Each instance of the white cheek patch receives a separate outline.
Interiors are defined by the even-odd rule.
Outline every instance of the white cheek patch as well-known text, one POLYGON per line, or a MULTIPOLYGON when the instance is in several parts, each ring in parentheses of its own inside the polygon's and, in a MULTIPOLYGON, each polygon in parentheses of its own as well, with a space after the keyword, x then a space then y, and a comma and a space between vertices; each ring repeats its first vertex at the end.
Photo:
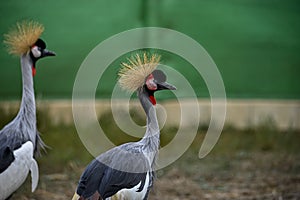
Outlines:
POLYGON ((154 78, 152 74, 150 74, 146 81, 147 88, 150 90, 156 90, 157 89, 157 85, 154 81, 154 78))
POLYGON ((34 46, 31 50, 32 53, 35 58, 39 58, 41 56, 41 52, 39 50, 37 46, 34 46))

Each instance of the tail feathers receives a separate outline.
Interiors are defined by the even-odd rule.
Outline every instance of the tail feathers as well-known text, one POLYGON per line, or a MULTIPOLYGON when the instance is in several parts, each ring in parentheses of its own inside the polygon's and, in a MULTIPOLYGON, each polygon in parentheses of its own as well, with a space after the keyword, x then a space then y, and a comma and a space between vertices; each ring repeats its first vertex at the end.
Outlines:
POLYGON ((32 186, 32 192, 34 192, 37 187, 39 178, 39 171, 37 163, 34 159, 32 159, 31 166, 30 166, 32 186))
POLYGON ((40 132, 38 131, 37 130, 36 138, 36 142, 35 153, 35 157, 37 157, 41 156, 41 151, 47 152, 46 151, 46 149, 49 148, 43 141, 40 136, 40 132))

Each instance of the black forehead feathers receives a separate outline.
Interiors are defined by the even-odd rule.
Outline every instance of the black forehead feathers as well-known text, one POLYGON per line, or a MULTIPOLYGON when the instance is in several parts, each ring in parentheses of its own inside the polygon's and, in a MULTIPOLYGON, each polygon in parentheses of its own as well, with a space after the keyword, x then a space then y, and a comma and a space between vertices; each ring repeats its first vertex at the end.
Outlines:
POLYGON ((46 44, 43 40, 39 38, 35 43, 35 46, 37 46, 41 48, 41 49, 45 49, 46 48, 46 44))
POLYGON ((159 70, 154 70, 152 73, 153 76, 156 81, 161 83, 166 82, 166 78, 167 80, 166 76, 163 71, 159 70))

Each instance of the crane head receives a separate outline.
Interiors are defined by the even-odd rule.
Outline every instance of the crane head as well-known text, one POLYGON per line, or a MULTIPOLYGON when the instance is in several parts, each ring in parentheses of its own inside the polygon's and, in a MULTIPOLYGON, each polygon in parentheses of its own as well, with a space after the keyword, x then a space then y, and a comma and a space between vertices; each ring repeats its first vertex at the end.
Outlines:
POLYGON ((146 85, 148 89, 154 92, 160 90, 176 90, 176 87, 166 82, 166 76, 163 71, 159 70, 154 70, 147 78, 145 82, 146 85))
POLYGON ((20 56, 22 55, 26 55, 30 54, 30 56, 33 62, 32 71, 33 75, 35 75, 35 64, 37 60, 43 57, 50 56, 54 56, 56 53, 51 52, 46 49, 46 45, 44 41, 40 37, 44 30, 44 26, 37 21, 27 20, 19 22, 6 34, 4 34, 4 43, 6 44, 8 52, 11 54, 20 56))
POLYGON ((35 75, 36 71, 36 64, 35 66, 36 61, 40 59, 41 58, 49 56, 53 56, 57 55, 53 52, 46 49, 46 44, 43 40, 39 38, 32 46, 30 50, 30 56, 33 62, 32 71, 33 76, 35 75))
POLYGON ((141 89, 146 92, 149 97, 150 102, 154 105, 157 103, 154 97, 154 92, 161 90, 175 90, 175 87, 166 82, 166 75, 160 70, 156 70, 160 60, 160 55, 156 54, 148 54, 145 52, 142 54, 137 54, 129 59, 127 63, 122 63, 121 65, 122 67, 119 72, 120 80, 119 78, 119 83, 122 88, 131 92, 137 91, 137 90, 141 89))
POLYGON ((46 44, 43 40, 39 38, 31 48, 31 54, 32 58, 36 60, 47 56, 54 56, 57 55, 53 52, 46 49, 46 44))
POLYGON ((126 62, 121 63, 121 68, 119 72, 119 83, 122 89, 132 92, 136 91, 144 85, 145 81, 145 80, 156 68, 159 63, 160 57, 160 55, 156 54, 148 54, 145 52, 142 54, 137 54, 126 60, 128 60, 127 64, 126 62))
POLYGON ((156 100, 154 96, 154 92, 161 90, 176 90, 176 87, 166 82, 166 75, 160 70, 155 70, 146 78, 145 85, 148 91, 149 97, 150 102, 154 105, 156 104, 156 100))

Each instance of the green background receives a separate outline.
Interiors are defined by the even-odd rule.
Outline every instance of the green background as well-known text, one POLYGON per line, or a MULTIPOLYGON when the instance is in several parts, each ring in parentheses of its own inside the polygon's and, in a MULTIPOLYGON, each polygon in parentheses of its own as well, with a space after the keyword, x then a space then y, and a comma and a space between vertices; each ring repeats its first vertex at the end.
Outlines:
MULTIPOLYGON (((71 98, 73 85, 77 71, 85 57, 96 45, 115 34, 134 28, 148 26, 155 26, 169 28, 186 34, 201 44, 207 51, 216 63, 224 81, 227 97, 232 98, 259 98, 300 99, 300 54, 300 1, 296 0, 211 0, 207 1, 195 0, 100 0, 91 0, 87 1, 79 0, 45 1, 31 0, 10 0, 0 2, 0 38, 3 42, 3 35, 18 21, 26 19, 34 19, 45 25, 45 31, 41 37, 47 42, 47 48, 57 53, 56 58, 47 58, 39 61, 37 65, 37 74, 35 78, 35 88, 38 99, 61 98, 71 98)), ((18 58, 7 54, 3 44, 0 49, 0 100, 20 99, 21 94, 21 74, 18 58)), ((163 57, 163 63, 178 69, 183 75, 187 77, 199 97, 209 97, 205 84, 201 78, 186 61, 175 55, 162 51, 163 57)), ((113 87, 116 83, 117 73, 121 59, 117 59, 107 70, 105 76, 100 81, 96 96, 100 98, 109 98, 113 87)), ((174 97, 170 93, 163 97, 174 97)))

